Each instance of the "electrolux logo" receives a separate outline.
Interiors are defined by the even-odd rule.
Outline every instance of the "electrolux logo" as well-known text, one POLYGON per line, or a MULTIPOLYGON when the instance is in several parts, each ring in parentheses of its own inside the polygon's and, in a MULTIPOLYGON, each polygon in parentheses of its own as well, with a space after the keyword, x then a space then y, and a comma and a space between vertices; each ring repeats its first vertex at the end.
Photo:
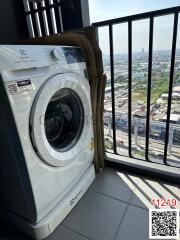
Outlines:
POLYGON ((81 194, 82 190, 83 189, 81 189, 74 198, 71 199, 70 204, 71 205, 73 205, 80 194, 81 194))
POLYGON ((19 51, 21 56, 26 56, 27 55, 25 51, 26 50, 20 49, 19 51))

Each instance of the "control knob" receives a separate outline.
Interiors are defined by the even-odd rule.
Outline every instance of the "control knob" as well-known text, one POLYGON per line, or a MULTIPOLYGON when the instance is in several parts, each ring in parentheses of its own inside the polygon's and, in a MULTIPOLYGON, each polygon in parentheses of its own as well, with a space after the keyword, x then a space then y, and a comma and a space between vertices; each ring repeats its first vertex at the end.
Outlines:
POLYGON ((54 59, 59 60, 61 59, 61 54, 60 50, 56 49, 54 49, 51 51, 51 55, 54 59))

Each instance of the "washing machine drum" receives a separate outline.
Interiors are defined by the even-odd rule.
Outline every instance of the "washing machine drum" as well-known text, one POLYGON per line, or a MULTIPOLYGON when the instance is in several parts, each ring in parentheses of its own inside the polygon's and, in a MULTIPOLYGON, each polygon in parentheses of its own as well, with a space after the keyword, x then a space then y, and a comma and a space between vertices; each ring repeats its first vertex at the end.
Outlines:
POLYGON ((80 79, 79 80, 77 75, 68 73, 69 74, 59 74, 48 79, 39 91, 36 97, 32 108, 30 120, 31 137, 34 148, 41 159, 47 163, 54 166, 64 166, 74 160, 86 146, 91 139, 92 135, 92 118, 89 88, 87 81, 80 79))
POLYGON ((71 149, 78 140, 81 134, 82 129, 84 120, 84 112, 81 100, 80 99, 76 92, 68 88, 63 88, 54 94, 49 103, 46 110, 45 117, 45 131, 47 139, 50 145, 55 149, 62 152, 71 149))

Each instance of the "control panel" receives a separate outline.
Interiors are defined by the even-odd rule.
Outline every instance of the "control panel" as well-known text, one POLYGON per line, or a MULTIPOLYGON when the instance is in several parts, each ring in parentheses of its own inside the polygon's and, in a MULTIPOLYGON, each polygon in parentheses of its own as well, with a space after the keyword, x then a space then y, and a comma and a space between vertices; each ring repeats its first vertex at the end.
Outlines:
MULTIPOLYGON (((31 77, 39 76, 47 71, 49 67, 58 69, 59 72, 63 73, 71 71, 81 75, 87 79, 87 74, 85 57, 83 51, 80 47, 72 46, 43 45, 0 45, 0 72, 6 73, 11 75, 12 81, 17 79, 18 80, 23 80, 23 78, 31 79, 31 77)), ((9 86, 9 91, 12 93, 22 91, 24 87, 27 91, 30 86, 26 81, 24 86, 20 83, 9 86)))
POLYGON ((23 45, 0 45, 0 70, 14 70, 32 68, 37 68, 39 67, 48 66, 49 64, 46 57, 42 47, 37 46, 23 45))

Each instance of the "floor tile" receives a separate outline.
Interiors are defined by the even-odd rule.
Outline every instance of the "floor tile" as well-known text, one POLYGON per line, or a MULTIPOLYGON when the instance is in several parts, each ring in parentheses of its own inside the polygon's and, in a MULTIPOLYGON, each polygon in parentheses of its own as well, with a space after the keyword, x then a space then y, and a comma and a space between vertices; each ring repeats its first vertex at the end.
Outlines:
POLYGON ((149 238, 149 222, 148 217, 149 219, 148 211, 146 211, 137 207, 133 206, 129 206, 127 210, 126 214, 118 232, 116 236, 115 240, 148 240, 149 238))
POLYGON ((90 190, 104 194, 123 201, 128 202, 129 202, 131 197, 135 188, 135 186, 132 187, 132 190, 125 181, 127 180, 126 174, 122 173, 119 173, 114 170, 109 169, 105 169, 102 173, 97 174, 96 178, 90 189, 90 190))
MULTIPOLYGON (((151 203, 153 199, 157 200, 158 199, 163 199, 163 198, 167 199, 171 199, 175 198, 177 201, 177 208, 180 208, 180 190, 178 186, 173 185, 165 183, 161 181, 149 179, 141 177, 141 178, 135 191, 130 203, 140 207, 147 209, 155 207, 151 203)), ((170 208, 167 206, 161 207, 160 205, 160 208, 170 208)))
POLYGON ((132 198, 130 203, 133 205, 137 206, 144 209, 148 210, 148 203, 150 205, 149 201, 147 199, 143 199, 142 201, 142 198, 144 198, 136 195, 137 192, 136 190, 136 193, 133 194, 132 198))
POLYGON ((91 191, 88 191, 86 194, 77 205, 74 209, 67 217, 62 224, 75 231, 92 240, 112 240, 114 236, 118 229, 119 224, 123 217, 126 210, 127 204, 121 202, 91 191))
MULTIPOLYGON (((0 221, 0 239, 5 240, 33 240, 33 239, 25 234, 17 228, 10 224, 2 221, 0 221)), ((66 240, 86 240, 88 239, 70 230, 65 227, 60 225, 61 226, 58 226, 56 230, 48 237, 44 240, 61 240, 59 239, 66 240)))
MULTIPOLYGON (((180 208, 180 187, 161 181, 149 179, 145 177, 134 176, 134 175, 107 168, 101 173, 97 174, 96 179, 90 189, 63 222, 46 240, 110 240, 114 239, 116 232, 117 234, 115 240, 148 240, 148 209, 154 207, 151 203, 152 198, 176 198, 177 202, 177 208, 180 208), (130 202, 129 205, 123 202, 130 202)), ((0 239, 7 240, 33 240, 14 226, 0 220, 0 239)))
POLYGON ((150 185, 148 183, 145 178, 141 178, 135 191, 130 203, 134 204, 141 207, 148 208, 153 208, 153 206, 151 202, 153 198, 156 199, 160 197, 158 192, 150 185))
POLYGON ((86 240, 88 239, 76 233, 65 227, 60 225, 55 231, 56 232, 54 232, 45 240, 61 240, 59 239, 66 240, 86 240))
MULTIPOLYGON (((146 184, 152 188, 154 192, 155 191, 158 194, 159 198, 171 199, 176 199, 176 204, 177 202, 176 208, 180 209, 180 190, 179 186, 178 186, 171 184, 166 183, 161 181, 153 180, 146 180, 146 184)), ((164 207, 167 208, 167 206, 164 207)), ((163 208, 162 206, 161 208, 163 208)))

